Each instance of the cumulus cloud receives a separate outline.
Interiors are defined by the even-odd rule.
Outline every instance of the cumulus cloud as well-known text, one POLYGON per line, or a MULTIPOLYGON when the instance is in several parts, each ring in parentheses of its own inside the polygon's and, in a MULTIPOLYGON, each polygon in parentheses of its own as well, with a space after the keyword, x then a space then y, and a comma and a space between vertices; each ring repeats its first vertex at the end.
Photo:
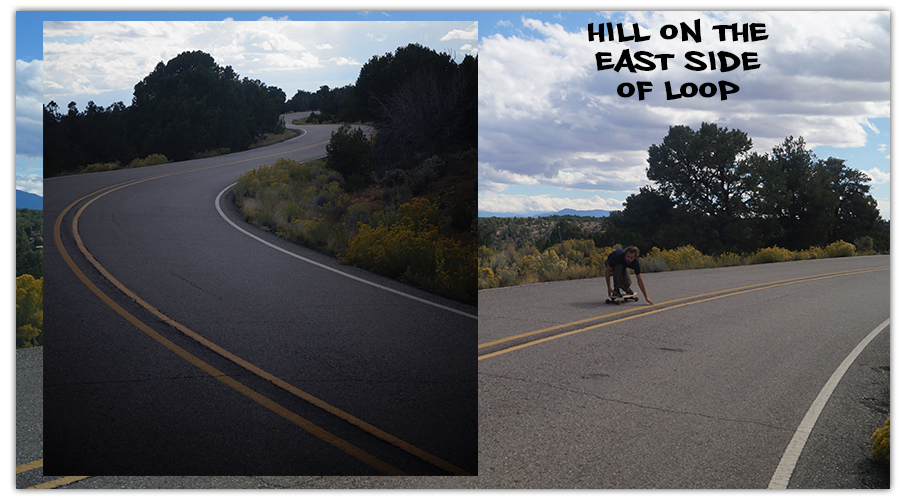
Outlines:
POLYGON ((525 195, 513 195, 488 191, 479 191, 478 205, 480 211, 485 212, 525 214, 532 213, 554 213, 565 209, 582 210, 606 210, 611 211, 622 210, 623 204, 619 200, 597 196, 586 198, 563 197, 544 195, 531 196, 525 195))
POLYGON ((331 62, 337 65, 343 66, 346 65, 361 66, 361 63, 352 58, 344 57, 338 58, 333 58, 329 60, 331 62))
POLYGON ((872 184, 885 184, 890 182, 890 172, 884 172, 877 168, 873 168, 864 172, 872 179, 872 184))
POLYGON ((37 195, 43 197, 43 177, 39 174, 23 174, 17 173, 15 183, 16 189, 37 195))
POLYGON ((660 143, 672 125, 697 127, 704 121, 747 132, 759 152, 766 152, 789 136, 803 136, 808 146, 858 147, 866 143, 869 119, 890 116, 889 14, 885 12, 620 12, 614 22, 637 23, 641 32, 652 36, 647 42, 588 42, 587 25, 611 20, 585 12, 583 27, 569 30, 556 22, 521 16, 514 35, 490 34, 482 36, 479 51, 479 150, 481 189, 489 191, 478 202, 493 203, 503 200, 520 207, 524 202, 501 196, 510 186, 540 184, 558 187, 622 192, 622 199, 646 185, 647 151, 651 145, 660 143), (712 71, 694 72, 685 69, 684 54, 691 49, 703 53, 756 51, 760 69, 725 73, 712 71), (608 51, 615 62, 625 49, 647 51, 653 54, 673 54, 669 69, 630 73, 627 69, 597 71, 595 53, 608 51), (685 82, 705 83, 727 80, 741 89, 723 102, 719 97, 666 100, 665 82, 671 81, 676 90, 685 82), (719 40, 713 25, 763 23, 768 40, 753 42, 719 40), (664 41, 658 33, 661 26, 686 22, 692 27, 694 18, 700 20, 702 42, 664 41), (650 81, 653 91, 642 101, 616 94, 619 84, 650 81))
POLYGON ((478 34, 478 23, 476 22, 464 29, 455 29, 450 31, 439 40, 444 41, 459 39, 464 40, 477 40, 478 34))
POLYGON ((53 99, 67 103, 73 100, 83 106, 89 99, 104 107, 118 100, 129 103, 134 85, 153 71, 158 63, 168 61, 185 51, 201 50, 211 55, 220 66, 231 66, 241 77, 250 77, 280 88, 290 95, 297 90, 316 90, 323 84, 338 86, 355 82, 360 64, 375 55, 391 52, 410 43, 424 43, 432 39, 439 44, 430 48, 439 51, 445 48, 436 40, 452 32, 457 38, 477 36, 477 24, 461 21, 410 23, 382 21, 291 21, 287 18, 261 17, 258 21, 239 22, 230 18, 220 21, 56 21, 43 23, 45 91, 47 100, 53 99))
POLYGON ((17 154, 15 158, 16 166, 15 170, 16 174, 15 184, 17 189, 43 196, 43 161, 41 156, 30 156, 26 154, 17 154))
POLYGON ((43 77, 43 65, 41 60, 28 61, 16 60, 16 70, 15 74, 16 84, 16 151, 20 154, 35 156, 41 156, 43 146, 42 135, 43 77))

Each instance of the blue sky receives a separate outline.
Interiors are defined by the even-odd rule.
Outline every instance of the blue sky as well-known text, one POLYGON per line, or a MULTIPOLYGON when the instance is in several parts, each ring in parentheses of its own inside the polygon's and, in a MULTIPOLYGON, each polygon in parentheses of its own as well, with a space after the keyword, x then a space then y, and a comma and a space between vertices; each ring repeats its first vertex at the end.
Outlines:
MULTIPOLYGON (((273 19, 368 22, 379 21, 477 21, 478 40, 441 41, 439 36, 408 30, 401 36, 423 39, 431 36, 436 50, 453 50, 460 56, 477 50, 480 64, 479 181, 479 210, 494 212, 539 213, 566 208, 620 210, 623 200, 649 182, 645 179, 647 148, 663 140, 670 125, 699 126, 703 120, 747 132, 759 152, 766 152, 789 136, 802 137, 819 158, 838 157, 872 177, 872 193, 887 220, 890 216, 890 93, 889 36, 883 29, 890 16, 869 13, 837 12, 799 15, 775 11, 735 12, 678 12, 511 11, 348 11, 331 12, 237 11, 19 12, 16 19, 16 98, 17 102, 16 187, 41 194, 40 105, 54 99, 62 108, 73 99, 82 110, 89 99, 104 107, 120 100, 129 104, 133 85, 173 50, 205 49, 163 47, 123 80, 86 78, 74 55, 101 60, 89 50, 97 50, 104 22, 145 20, 178 22, 273 19), (682 56, 686 48, 672 42, 663 43, 656 30, 665 23, 698 19, 704 20, 704 43, 693 50, 758 51, 761 70, 688 74, 681 68, 636 74, 596 70, 594 53, 603 49, 617 55, 625 48, 682 56), (728 77, 742 88, 727 101, 700 98, 665 101, 663 82, 714 81, 728 77), (639 23, 653 39, 644 43, 589 43, 584 32, 588 24, 608 22, 639 23), (711 23, 764 22, 769 40, 752 43, 715 43, 708 28, 711 23), (644 102, 616 96, 619 83, 651 80, 654 89, 644 102), (44 61, 43 21, 67 21, 69 25, 48 26, 48 41, 55 44, 44 61), (82 79, 80 87, 68 85, 82 79)), ((233 66, 242 77, 256 78, 283 89, 290 97, 297 89, 314 90, 322 84, 337 86, 352 83, 368 56, 389 51, 406 42, 387 40, 378 46, 372 37, 361 51, 340 53, 346 64, 331 64, 332 73, 308 71, 308 80, 283 79, 284 71, 267 71, 260 66, 240 65, 235 55, 212 52, 218 64, 233 66)), ((315 51, 312 42, 304 44, 319 62, 326 60, 326 49, 315 51)), ((356 38, 344 33, 338 40, 365 40, 361 29, 356 38)), ((822 8, 821 4, 799 2, 798 8, 822 8)), ((459 8, 481 8, 480 4, 461 4, 459 8)), ((107 73, 126 74, 124 68, 107 73)))

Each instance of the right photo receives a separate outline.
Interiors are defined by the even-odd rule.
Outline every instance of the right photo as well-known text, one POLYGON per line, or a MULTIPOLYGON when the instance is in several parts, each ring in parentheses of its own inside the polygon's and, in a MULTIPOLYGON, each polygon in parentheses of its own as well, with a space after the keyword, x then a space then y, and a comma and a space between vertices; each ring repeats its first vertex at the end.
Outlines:
POLYGON ((890 183, 891 11, 835 11, 761 11, 483 12, 479 20, 478 296, 479 486, 495 488, 590 489, 890 489, 890 183))

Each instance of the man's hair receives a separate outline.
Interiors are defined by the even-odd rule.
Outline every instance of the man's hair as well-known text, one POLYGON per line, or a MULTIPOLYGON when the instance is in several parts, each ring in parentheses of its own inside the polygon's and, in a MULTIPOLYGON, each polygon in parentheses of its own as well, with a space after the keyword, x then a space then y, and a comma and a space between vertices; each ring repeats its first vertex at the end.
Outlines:
POLYGON ((624 250, 626 254, 634 253, 637 258, 640 254, 639 248, 635 246, 629 246, 624 249, 624 250))

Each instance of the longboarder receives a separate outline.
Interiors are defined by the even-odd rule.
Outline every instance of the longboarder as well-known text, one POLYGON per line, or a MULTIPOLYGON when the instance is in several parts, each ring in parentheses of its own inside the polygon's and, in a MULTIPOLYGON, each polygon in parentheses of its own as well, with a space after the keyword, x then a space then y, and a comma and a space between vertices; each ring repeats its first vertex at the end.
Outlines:
POLYGON ((631 288, 631 281, 628 269, 633 269, 640 289, 645 299, 649 305, 653 305, 649 298, 642 278, 640 266, 638 259, 639 253, 639 249, 633 245, 623 249, 617 249, 610 254, 606 261, 606 268, 605 277, 608 289, 608 294, 611 299, 620 299, 627 296, 633 296, 635 295, 631 288), (612 285, 610 279, 611 275, 613 279, 612 285))

